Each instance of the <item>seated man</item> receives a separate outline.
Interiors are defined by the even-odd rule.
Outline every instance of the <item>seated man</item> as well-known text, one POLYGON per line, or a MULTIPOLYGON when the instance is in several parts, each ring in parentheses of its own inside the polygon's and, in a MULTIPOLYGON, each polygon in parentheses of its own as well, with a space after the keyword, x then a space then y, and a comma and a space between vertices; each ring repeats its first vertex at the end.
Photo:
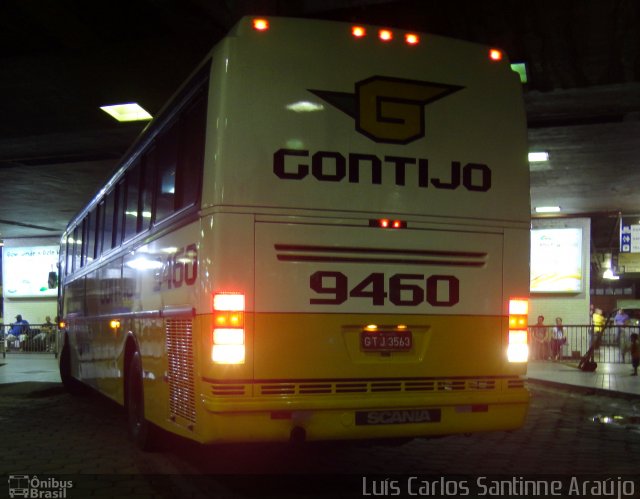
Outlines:
POLYGON ((12 324, 6 337, 6 339, 9 343, 13 343, 17 347, 19 346, 21 341, 25 341, 27 339, 27 335, 29 331, 29 324, 25 319, 24 321, 22 317, 19 313, 16 317, 16 322, 12 324))
POLYGON ((53 345, 55 338, 55 326, 52 322, 50 316, 46 316, 46 322, 42 326, 41 330, 36 334, 33 337, 32 341, 35 351, 46 351, 51 350, 51 346, 53 345))

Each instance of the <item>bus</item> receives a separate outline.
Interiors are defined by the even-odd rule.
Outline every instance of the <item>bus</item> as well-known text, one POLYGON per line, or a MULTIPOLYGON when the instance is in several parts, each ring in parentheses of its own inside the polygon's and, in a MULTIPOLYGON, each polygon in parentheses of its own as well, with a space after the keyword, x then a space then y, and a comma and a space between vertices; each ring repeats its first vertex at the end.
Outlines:
POLYGON ((72 392, 89 386, 125 406, 131 438, 143 448, 155 442, 162 429, 201 443, 409 438, 519 428, 529 408, 526 386, 530 211, 525 118, 521 86, 504 53, 490 47, 407 30, 306 19, 245 17, 222 39, 142 133, 104 186, 71 222, 62 237, 60 255, 61 379, 72 392))

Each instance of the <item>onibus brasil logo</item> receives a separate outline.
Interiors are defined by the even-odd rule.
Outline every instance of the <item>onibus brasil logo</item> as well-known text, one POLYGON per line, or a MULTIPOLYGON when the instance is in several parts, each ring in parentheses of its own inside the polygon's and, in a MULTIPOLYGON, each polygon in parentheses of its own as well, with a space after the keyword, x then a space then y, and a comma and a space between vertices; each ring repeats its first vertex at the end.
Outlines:
POLYGON ((17 497, 47 499, 58 499, 67 498, 67 490, 73 487, 72 481, 68 480, 60 480, 52 477, 42 478, 35 476, 15 474, 16 475, 9 475, 8 481, 9 497, 13 498, 17 497))

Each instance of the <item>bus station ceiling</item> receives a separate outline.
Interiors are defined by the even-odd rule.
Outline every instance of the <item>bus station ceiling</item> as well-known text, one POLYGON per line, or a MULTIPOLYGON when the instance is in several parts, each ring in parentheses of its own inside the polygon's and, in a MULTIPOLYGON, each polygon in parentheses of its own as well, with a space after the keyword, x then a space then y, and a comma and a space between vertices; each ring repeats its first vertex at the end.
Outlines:
POLYGON ((154 115, 207 52, 243 14, 292 16, 342 20, 404 28, 478 42, 505 49, 512 62, 526 62, 529 80, 524 86, 530 151, 548 151, 549 162, 530 164, 532 206, 561 206, 563 216, 591 216, 594 247, 602 250, 616 247, 618 217, 640 216, 640 2, 625 0, 595 0, 577 1, 533 0, 526 2, 510 0, 111 0, 1 0, 0 5, 0 239, 60 235, 71 217, 91 198, 142 129, 144 124, 119 124, 98 108, 104 104, 137 101, 154 115))

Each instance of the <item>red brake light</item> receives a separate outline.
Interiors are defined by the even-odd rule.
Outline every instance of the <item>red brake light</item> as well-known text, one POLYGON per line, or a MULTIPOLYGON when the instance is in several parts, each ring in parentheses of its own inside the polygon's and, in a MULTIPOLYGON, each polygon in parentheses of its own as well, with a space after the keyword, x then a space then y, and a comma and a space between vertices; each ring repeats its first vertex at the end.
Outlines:
POLYGON ((213 298, 213 325, 211 358, 213 362, 220 364, 241 364, 245 362, 245 336, 244 321, 245 299, 244 294, 235 292, 216 293, 213 298))
POLYGON ((507 356, 509 362, 527 362, 529 353, 528 344, 528 299, 524 298, 511 298, 509 302, 509 322, 508 339, 507 356))
POLYGON ((224 292, 222 293, 216 293, 213 298, 213 305, 214 311, 244 311, 245 307, 244 294, 235 292, 224 292))

